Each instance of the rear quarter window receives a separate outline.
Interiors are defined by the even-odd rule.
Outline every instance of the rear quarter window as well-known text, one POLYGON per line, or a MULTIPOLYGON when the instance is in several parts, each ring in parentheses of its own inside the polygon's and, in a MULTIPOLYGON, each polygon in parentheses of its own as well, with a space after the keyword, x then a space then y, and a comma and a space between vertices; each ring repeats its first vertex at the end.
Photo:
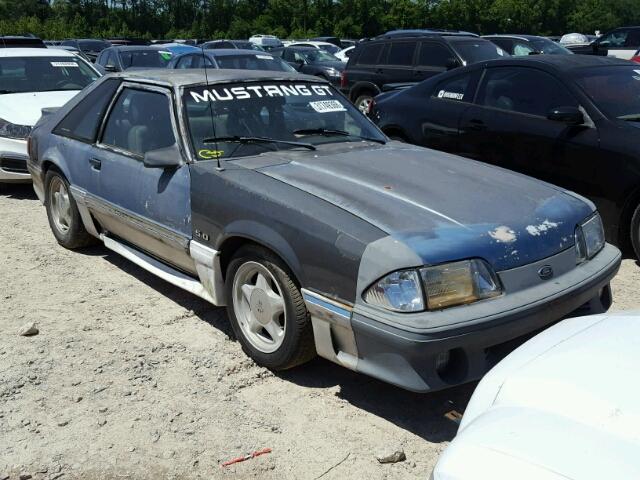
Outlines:
POLYGON ((64 118, 53 130, 54 134, 71 138, 91 143, 95 142, 99 126, 111 99, 120 84, 120 80, 116 79, 110 79, 105 81, 82 99, 64 118))
POLYGON ((362 49, 356 60, 356 64, 361 65, 373 65, 377 64, 383 47, 383 43, 378 43, 376 44, 366 45, 360 48, 362 49))
POLYGON ((461 102, 471 102, 473 93, 472 83, 472 79, 475 72, 471 72, 450 78, 438 84, 432 93, 432 97, 444 100, 449 100, 461 102))

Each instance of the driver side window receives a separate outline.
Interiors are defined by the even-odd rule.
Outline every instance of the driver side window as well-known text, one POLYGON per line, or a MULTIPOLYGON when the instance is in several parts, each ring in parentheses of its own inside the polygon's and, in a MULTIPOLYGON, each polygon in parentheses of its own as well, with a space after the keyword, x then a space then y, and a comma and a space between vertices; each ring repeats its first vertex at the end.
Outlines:
POLYGON ((609 47, 620 47, 624 46, 627 38, 628 32, 627 30, 619 30, 610 33, 602 37, 599 42, 601 45, 609 47))
POLYGON ((101 143, 126 151, 141 157, 149 151, 169 147, 176 143, 171 120, 169 99, 165 94, 129 88, 124 88, 120 94, 108 118, 101 143))

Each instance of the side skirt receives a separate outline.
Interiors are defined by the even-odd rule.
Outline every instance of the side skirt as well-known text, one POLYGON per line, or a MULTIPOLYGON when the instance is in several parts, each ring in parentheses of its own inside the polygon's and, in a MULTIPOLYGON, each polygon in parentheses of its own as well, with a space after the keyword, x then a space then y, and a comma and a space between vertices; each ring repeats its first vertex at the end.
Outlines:
POLYGON ((101 233, 100 238, 104 243, 105 247, 119 254, 144 269, 164 280, 180 288, 196 295, 217 306, 224 306, 221 277, 215 270, 216 261, 218 252, 207 247, 197 245, 208 250, 203 252, 201 247, 199 258, 195 258, 193 254, 193 247, 195 242, 191 242, 192 246, 192 253, 200 279, 199 281, 133 248, 101 233))

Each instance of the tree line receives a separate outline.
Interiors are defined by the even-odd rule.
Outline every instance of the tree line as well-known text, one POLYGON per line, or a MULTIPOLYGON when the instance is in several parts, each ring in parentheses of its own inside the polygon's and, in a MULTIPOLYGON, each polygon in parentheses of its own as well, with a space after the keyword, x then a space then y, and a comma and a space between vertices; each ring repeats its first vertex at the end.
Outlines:
POLYGON ((640 24, 640 11, 637 0, 0 0, 0 35, 32 33, 45 39, 90 37, 191 38, 247 38, 255 33, 274 34, 281 38, 302 38, 320 35, 333 35, 343 38, 371 37, 391 29, 404 28, 445 28, 467 30, 482 34, 495 33, 526 33, 546 35, 557 35, 569 32, 593 33, 624 25, 640 24))

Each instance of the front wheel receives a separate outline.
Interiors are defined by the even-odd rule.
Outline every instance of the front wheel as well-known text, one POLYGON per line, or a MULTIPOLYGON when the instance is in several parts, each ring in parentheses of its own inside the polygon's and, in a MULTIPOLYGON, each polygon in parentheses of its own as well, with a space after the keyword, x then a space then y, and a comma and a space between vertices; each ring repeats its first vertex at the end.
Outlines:
POLYGON ((638 205, 635 210, 632 217, 631 224, 631 242, 637 259, 640 260, 640 205, 638 205))
POLYGON ((94 240, 92 236, 86 231, 83 224, 75 201, 70 192, 69 184, 65 177, 56 170, 49 170, 45 177, 45 203, 47 215, 50 227, 58 243, 68 249, 74 249, 90 245, 94 240))
POLYGON ((311 322, 300 291, 293 281, 293 277, 286 265, 278 258, 267 250, 256 246, 248 246, 240 249, 232 259, 227 270, 226 280, 227 310, 235 334, 245 352, 259 364, 273 370, 284 370, 306 362, 315 356, 315 352, 311 322))

